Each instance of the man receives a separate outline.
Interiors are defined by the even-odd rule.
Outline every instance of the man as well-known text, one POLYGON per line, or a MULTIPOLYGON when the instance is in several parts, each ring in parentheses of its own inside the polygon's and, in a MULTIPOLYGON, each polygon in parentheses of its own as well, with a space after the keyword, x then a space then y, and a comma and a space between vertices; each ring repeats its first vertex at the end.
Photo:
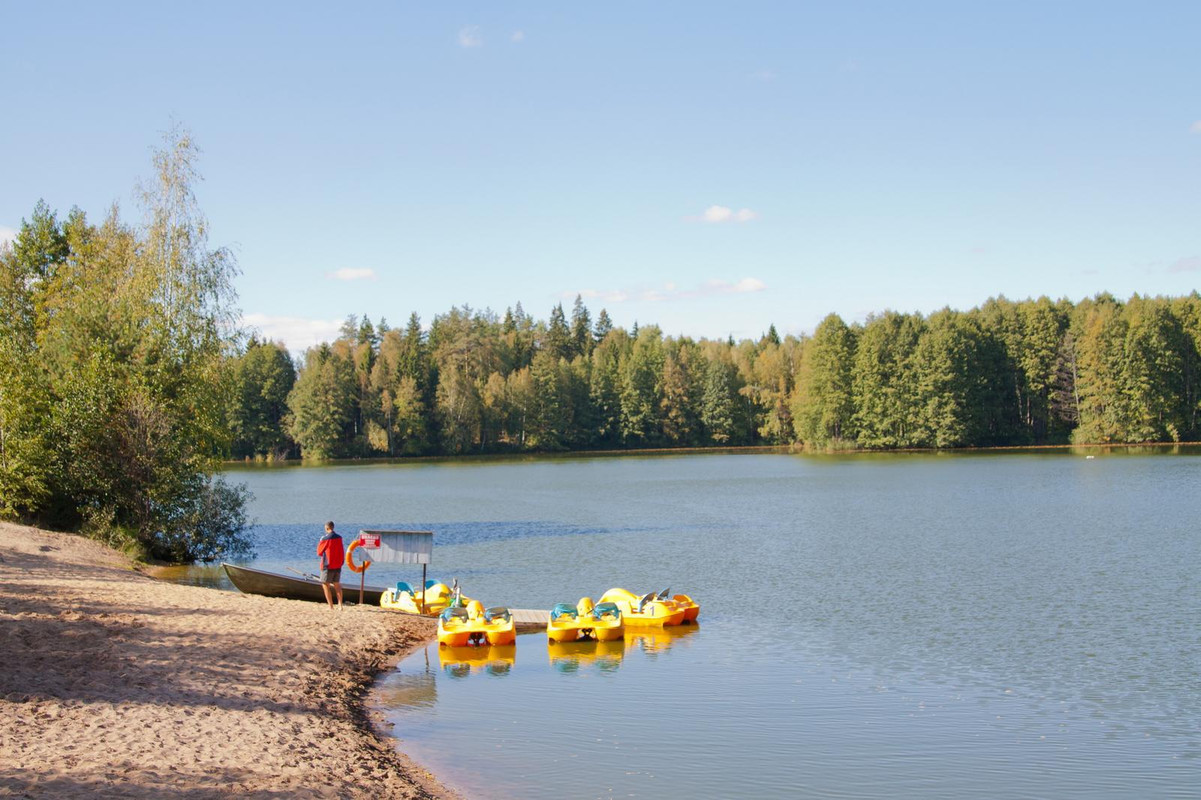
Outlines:
POLYGON ((328 521, 325 526, 325 534, 317 545, 317 553, 321 558, 321 570, 320 577, 325 597, 332 611, 334 607, 331 586, 336 592, 338 608, 342 609, 343 599, 343 593, 340 581, 340 573, 344 562, 345 552, 343 546, 343 540, 335 530, 334 521, 328 521))

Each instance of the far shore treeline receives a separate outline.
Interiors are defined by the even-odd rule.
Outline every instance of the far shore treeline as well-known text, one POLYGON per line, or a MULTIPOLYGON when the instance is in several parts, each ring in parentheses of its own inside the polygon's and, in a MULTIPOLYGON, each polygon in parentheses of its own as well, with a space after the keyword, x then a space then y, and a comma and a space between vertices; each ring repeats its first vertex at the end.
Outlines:
POLYGON ((10 246, 0 244, 0 516, 83 531, 146 556, 176 561, 219 558, 245 550, 246 490, 218 477, 223 459, 320 459, 711 446, 796 445, 822 450, 1192 441, 1201 438, 1201 296, 1023 300, 990 299, 978 308, 921 314, 883 311, 851 325, 831 313, 809 337, 779 336, 773 324, 757 339, 699 339, 666 335, 654 324, 615 327, 605 309, 593 316, 578 296, 568 313, 556 304, 545 321, 532 318, 519 303, 502 314, 462 306, 435 316, 426 327, 415 312, 401 328, 350 316, 336 339, 308 350, 297 364, 284 346, 237 330, 233 280, 238 269, 227 249, 207 247, 207 226, 193 195, 195 149, 187 135, 175 129, 154 157, 155 178, 139 192, 146 218, 139 227, 123 222, 115 206, 98 226, 75 208, 62 220, 40 201, 10 246))
POLYGON ((298 368, 281 345, 252 339, 233 361, 232 455, 237 458, 339 458, 462 454, 492 452, 799 444, 816 449, 871 449, 1181 441, 1197 440, 1201 392, 1201 296, 1177 298, 1099 296, 1079 302, 993 299, 967 312, 945 309, 927 316, 886 311, 851 326, 832 313, 807 337, 779 336, 773 325, 758 340, 714 340, 667 336, 655 325, 616 328, 602 309, 594 320, 578 296, 569 315, 557 304, 546 321, 532 319, 518 304, 503 314, 457 307, 435 317, 426 332, 415 313, 402 329, 350 316, 337 339, 308 350, 298 368))

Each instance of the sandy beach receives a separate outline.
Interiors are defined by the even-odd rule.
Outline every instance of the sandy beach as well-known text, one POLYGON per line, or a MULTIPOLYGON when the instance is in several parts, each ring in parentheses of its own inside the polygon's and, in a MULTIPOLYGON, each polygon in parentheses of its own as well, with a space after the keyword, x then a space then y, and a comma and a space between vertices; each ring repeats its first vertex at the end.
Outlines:
POLYGON ((371 679, 414 646, 433 638, 434 623, 367 607, 331 611, 323 605, 164 583, 141 573, 132 562, 102 545, 76 536, 0 523, 0 796, 40 798, 106 797, 389 798, 449 798, 454 796, 375 733, 363 704, 371 679))

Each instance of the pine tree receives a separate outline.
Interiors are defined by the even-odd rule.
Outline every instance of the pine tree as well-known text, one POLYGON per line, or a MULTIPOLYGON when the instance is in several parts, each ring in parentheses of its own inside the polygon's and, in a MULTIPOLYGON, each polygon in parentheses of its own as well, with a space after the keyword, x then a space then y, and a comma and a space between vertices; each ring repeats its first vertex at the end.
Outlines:
POLYGON ((554 359, 570 359, 573 355, 573 343, 570 330, 567 324, 563 309, 561 304, 557 304, 552 310, 541 350, 547 352, 554 359))
POLYGON ((571 321, 572 356, 579 355, 590 356, 594 345, 592 337, 590 315, 582 300, 581 296, 577 294, 573 306, 571 321))
POLYGON ((593 333, 593 336, 596 343, 603 341, 613 329, 613 325, 609 316, 606 310, 602 308, 598 315, 593 333))

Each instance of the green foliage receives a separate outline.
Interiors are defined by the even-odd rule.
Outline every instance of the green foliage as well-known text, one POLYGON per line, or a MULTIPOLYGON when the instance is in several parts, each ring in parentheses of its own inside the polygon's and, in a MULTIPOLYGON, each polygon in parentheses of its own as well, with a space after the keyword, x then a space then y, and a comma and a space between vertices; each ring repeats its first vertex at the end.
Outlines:
POLYGON ((570 428, 572 407, 568 386, 570 379, 566 363, 546 349, 536 355, 529 369, 530 389, 526 426, 527 446, 543 450, 559 450, 565 447, 570 428))
POLYGON ((242 534, 248 523, 246 509, 251 495, 244 484, 230 484, 221 477, 209 478, 193 473, 181 488, 179 500, 171 506, 171 512, 155 535, 151 550, 172 561, 181 562, 197 560, 213 561, 246 555, 250 550, 249 543, 242 534))
POLYGON ((28 351, 21 347, 16 337, 0 334, 0 517, 19 518, 36 512, 50 496, 54 465, 51 434, 48 423, 50 418, 50 399, 44 376, 36 362, 30 360, 28 351))
POLYGON ((658 444, 662 393, 662 378, 664 363, 664 355, 660 330, 654 326, 647 326, 639 332, 621 369, 620 400, 620 429, 623 442, 628 445, 645 446, 658 444))
POLYGON ((665 348, 662 384, 661 417, 664 437, 669 442, 676 445, 690 446, 700 444, 701 438, 701 422, 699 414, 703 360, 699 347, 689 339, 677 341, 668 341, 665 348))
POLYGON ((587 308, 583 304, 581 296, 577 295, 574 302, 571 317, 571 331, 572 351, 573 355, 590 356, 594 345, 592 334, 590 315, 587 308))
POLYGON ((854 439, 856 435, 852 420, 855 408, 852 390, 852 367, 855 350, 855 336, 849 327, 836 314, 830 314, 819 324, 812 338, 805 343, 796 390, 792 397, 792 411, 798 439, 808 446, 823 448, 844 440, 854 439))
POLYGON ((600 446, 617 446, 621 441, 621 402, 622 368, 627 363, 632 343, 624 330, 611 329, 599 342, 593 352, 589 385, 589 397, 595 423, 595 442, 600 446))
POLYGON ((870 317, 856 337, 857 346, 852 366, 852 389, 855 407, 853 418, 859 444, 868 448, 888 448, 913 446, 918 404, 916 376, 911 363, 924 322, 919 316, 890 312, 870 317))
POLYGON ((709 361, 706 368, 701 399, 700 418, 709 439, 716 444, 727 445, 740 443, 743 432, 742 420, 740 415, 737 371, 733 364, 717 356, 709 361))
POLYGON ((593 332, 593 340, 598 343, 604 340, 614 328, 610 318, 606 310, 602 309, 597 318, 593 332))
POLYGON ((1181 440, 1197 436, 1201 405, 1201 297, 1170 299, 1133 298, 1127 305, 1105 296, 1074 306, 1066 301, 993 299, 965 313, 946 309, 929 316, 886 312, 851 326, 830 314, 807 340, 779 336, 772 325, 759 340, 720 341, 665 337, 656 326, 616 329, 602 310, 590 335, 582 337, 590 316, 577 297, 569 325, 557 305, 548 324, 532 320, 518 304, 501 318, 462 306, 436 317, 427 338, 414 314, 403 334, 352 317, 339 340, 310 352, 290 399, 290 430, 308 458, 520 450, 801 443, 814 448, 954 447, 1087 441, 1181 440))
POLYGON ((909 434, 914 445, 925 447, 947 448, 963 446, 980 440, 983 434, 983 397, 980 391, 981 376, 977 370, 981 359, 983 337, 979 329, 970 319, 959 313, 946 309, 931 316, 927 321, 912 355, 912 367, 915 375, 913 425, 909 434))
POLYGON ((552 310, 543 340, 541 350, 549 354, 554 360, 569 359, 574 355, 575 341, 566 321, 562 305, 558 304, 552 310))
POLYGON ((287 403, 290 410, 290 436, 300 445, 303 456, 319 460, 353 455, 353 426, 355 418, 355 389, 354 370, 350 355, 350 344, 344 339, 339 339, 331 346, 325 345, 308 351, 305 363, 288 397, 287 403))
POLYGON ((184 561, 242 551, 245 490, 211 480, 229 443, 227 359, 233 338, 232 278, 237 268, 227 250, 208 248, 207 227, 193 196, 196 149, 186 134, 173 130, 154 157, 155 176, 140 192, 147 219, 140 231, 123 224, 115 207, 100 227, 91 226, 82 212, 74 209, 63 223, 41 202, 18 235, 13 251, 0 256, 0 289, 8 315, 0 327, 0 513, 90 531, 154 558, 184 561))
POLYGON ((291 359, 284 347, 278 344, 258 341, 252 338, 242 354, 233 358, 228 366, 228 373, 232 383, 228 416, 232 438, 231 453, 235 458, 263 458, 278 459, 286 457, 292 447, 292 442, 285 429, 285 422, 288 412, 287 399, 295 383, 296 371, 291 359))

